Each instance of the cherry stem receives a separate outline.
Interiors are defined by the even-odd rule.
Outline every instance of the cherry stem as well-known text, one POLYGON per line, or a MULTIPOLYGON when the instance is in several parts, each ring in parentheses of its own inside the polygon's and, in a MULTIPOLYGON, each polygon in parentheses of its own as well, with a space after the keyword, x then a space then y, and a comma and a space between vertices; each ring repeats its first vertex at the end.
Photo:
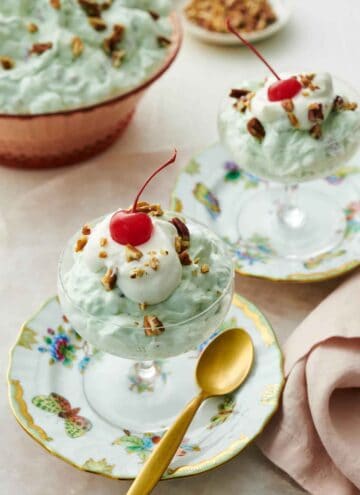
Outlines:
POLYGON ((244 38, 242 36, 231 24, 231 22, 229 18, 227 18, 226 23, 228 30, 232 33, 244 43, 249 49, 253 51, 258 58, 264 63, 276 78, 280 81, 281 79, 279 76, 261 54, 251 43, 244 38))
POLYGON ((138 193, 136 197, 132 208, 132 212, 135 213, 137 209, 137 204, 139 200, 140 197, 147 186, 153 178, 157 175, 164 169, 175 162, 176 160, 177 154, 177 150, 175 149, 173 154, 171 158, 164 164, 152 173, 151 175, 144 184, 138 193))

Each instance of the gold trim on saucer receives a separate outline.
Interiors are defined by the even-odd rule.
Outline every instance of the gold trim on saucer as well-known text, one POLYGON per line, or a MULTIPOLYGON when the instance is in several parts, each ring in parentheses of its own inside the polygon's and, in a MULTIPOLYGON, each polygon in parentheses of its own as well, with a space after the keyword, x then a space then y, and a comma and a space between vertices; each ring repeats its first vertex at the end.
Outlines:
MULTIPOLYGON (((280 364, 283 378, 279 384, 268 385, 274 387, 271 403, 274 407, 261 426, 257 434, 251 438, 241 434, 238 440, 229 445, 225 450, 213 457, 190 465, 184 465, 169 472, 163 480, 176 479, 193 476, 216 468, 226 463, 238 455, 247 445, 255 440, 262 432, 277 410, 285 381, 284 376, 284 362, 279 344, 270 324, 258 308, 245 298, 235 293, 232 304, 244 312, 246 316, 254 322, 266 346, 274 345, 278 348, 280 364)), ((98 469, 101 463, 106 463, 105 471, 91 470, 91 463, 77 464, 53 450, 48 443, 52 440, 41 427, 35 424, 23 396, 23 389, 19 380, 11 378, 14 351, 18 345, 23 331, 29 323, 43 308, 56 299, 53 297, 46 300, 41 306, 22 326, 14 346, 10 349, 7 379, 8 387, 8 396, 11 409, 17 421, 24 431, 49 453, 65 462, 78 470, 117 480, 132 480, 134 477, 118 477, 112 474, 112 465, 107 464, 106 458, 100 461, 88 460, 94 462, 98 469)))

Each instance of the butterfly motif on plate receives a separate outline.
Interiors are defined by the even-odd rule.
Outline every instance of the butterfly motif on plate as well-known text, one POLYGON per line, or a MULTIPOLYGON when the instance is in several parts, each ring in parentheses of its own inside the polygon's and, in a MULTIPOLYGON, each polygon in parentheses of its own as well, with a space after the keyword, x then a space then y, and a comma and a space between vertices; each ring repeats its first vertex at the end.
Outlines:
POLYGON ((72 407, 69 401, 60 395, 52 392, 50 395, 42 395, 36 396, 32 399, 32 403, 37 407, 44 411, 54 414, 65 420, 65 433, 71 438, 77 438, 82 436, 92 428, 92 423, 87 419, 79 415, 80 408, 72 408, 72 407))

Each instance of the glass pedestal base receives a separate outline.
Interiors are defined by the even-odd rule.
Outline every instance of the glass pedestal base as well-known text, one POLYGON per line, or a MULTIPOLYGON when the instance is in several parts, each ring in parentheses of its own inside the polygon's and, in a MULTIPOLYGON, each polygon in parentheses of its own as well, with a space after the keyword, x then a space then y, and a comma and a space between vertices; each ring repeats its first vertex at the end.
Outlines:
POLYGON ((150 368, 144 370, 139 363, 104 353, 98 353, 94 355, 84 374, 83 381, 84 394, 92 410, 106 422, 120 429, 127 429, 137 433, 156 432, 163 432, 171 425, 181 410, 197 392, 195 380, 196 353, 192 352, 181 356, 154 363, 154 374, 150 368))
POLYGON ((257 192, 243 204, 240 210, 237 223, 240 241, 258 236, 259 239, 263 239, 266 246, 273 251, 273 255, 282 258, 297 260, 308 259, 331 250, 342 242, 346 227, 346 220, 343 210, 330 196, 311 189, 311 187, 301 186, 296 194, 296 205, 286 202, 284 187, 275 187, 257 192))

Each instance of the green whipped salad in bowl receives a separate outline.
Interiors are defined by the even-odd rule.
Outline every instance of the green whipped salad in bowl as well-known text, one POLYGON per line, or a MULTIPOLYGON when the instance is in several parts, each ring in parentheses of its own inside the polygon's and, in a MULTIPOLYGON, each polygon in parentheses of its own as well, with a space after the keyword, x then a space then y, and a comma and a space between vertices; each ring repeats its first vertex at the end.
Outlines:
POLYGON ((84 226, 82 231, 70 240, 60 260, 58 282, 58 291, 63 311, 79 334, 100 350, 126 358, 144 360, 166 358, 190 351, 207 339, 222 323, 232 301, 234 272, 231 256, 225 243, 206 227, 190 219, 171 212, 163 212, 159 205, 144 205, 152 220, 153 230, 150 240, 138 246, 122 245, 113 240, 110 227, 113 213, 84 226))
POLYGON ((0 114, 19 115, 36 115, 87 107, 119 96, 140 85, 152 76, 166 60, 173 30, 169 16, 171 8, 171 0, 0 0, 0 114))

